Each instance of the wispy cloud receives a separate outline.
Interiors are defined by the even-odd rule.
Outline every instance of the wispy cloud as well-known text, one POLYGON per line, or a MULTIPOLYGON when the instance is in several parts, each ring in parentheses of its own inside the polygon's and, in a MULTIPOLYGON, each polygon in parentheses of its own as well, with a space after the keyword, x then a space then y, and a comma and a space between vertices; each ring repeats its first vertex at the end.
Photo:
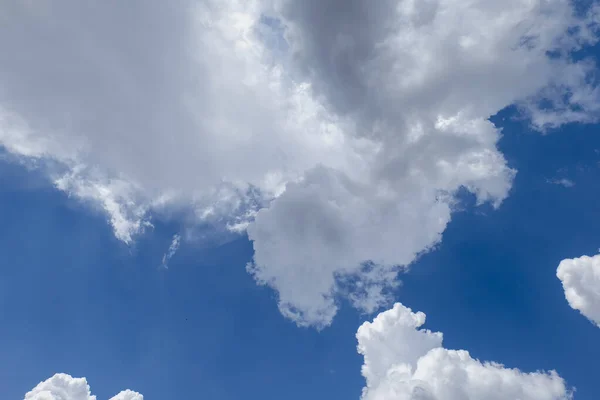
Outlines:
POLYGON ((564 187, 569 188, 575 186, 575 184, 572 180, 565 178, 558 179, 556 178, 554 179, 547 179, 547 183, 564 186, 564 187))
POLYGON ((181 241, 181 237, 179 234, 175 234, 167 251, 163 256, 162 261, 162 267, 166 269, 168 269, 168 264, 171 259, 176 253, 178 250, 180 246, 181 241))

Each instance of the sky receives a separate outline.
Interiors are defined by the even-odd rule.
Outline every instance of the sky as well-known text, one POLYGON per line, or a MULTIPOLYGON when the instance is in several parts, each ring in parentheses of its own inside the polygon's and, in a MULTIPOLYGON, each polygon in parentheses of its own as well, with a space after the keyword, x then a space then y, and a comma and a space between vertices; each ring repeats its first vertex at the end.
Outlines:
POLYGON ((6 1, 0 7, 0 206, 3 261, 0 265, 0 384, 2 398, 32 400, 128 400, 195 398, 361 398, 365 400, 593 400, 600 392, 595 366, 600 354, 600 233, 597 229, 600 188, 599 92, 597 74, 600 4, 593 1, 390 0, 378 1, 205 0, 105 2, 6 1))

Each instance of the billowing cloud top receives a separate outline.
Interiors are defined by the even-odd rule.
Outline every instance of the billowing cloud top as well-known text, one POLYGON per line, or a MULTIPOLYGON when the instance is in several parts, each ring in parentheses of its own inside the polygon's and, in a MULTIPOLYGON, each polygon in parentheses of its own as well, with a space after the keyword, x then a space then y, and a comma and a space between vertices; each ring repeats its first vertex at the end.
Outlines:
POLYGON ((494 362, 482 362, 472 358, 466 350, 449 350, 442 347, 442 333, 419 329, 425 322, 425 313, 415 313, 401 304, 395 304, 393 308, 378 315, 372 322, 365 322, 357 331, 358 351, 365 357, 362 372, 368 385, 363 389, 363 400, 503 400, 511 399, 528 400, 570 400, 573 394, 566 388, 565 383, 554 371, 547 373, 525 373, 515 369, 510 369, 494 362))
POLYGON ((117 237, 129 243, 150 224, 149 218, 175 208, 191 211, 196 221, 221 224, 236 232, 246 230, 255 247, 254 259, 247 267, 259 283, 268 284, 278 292, 280 310, 301 325, 327 326, 337 311, 336 296, 344 292, 356 307, 372 312, 388 301, 387 289, 395 285, 397 271, 436 244, 449 221, 458 189, 467 188, 479 201, 499 205, 508 194, 514 174, 497 147, 500 133, 487 118, 509 105, 517 104, 536 128, 543 129, 574 121, 593 122, 598 114, 598 94, 593 77, 595 63, 586 59, 574 61, 571 52, 596 41, 597 7, 576 14, 570 1, 564 0, 419 0, 303 0, 212 0, 100 2, 8 0, 0 5, 0 126, 0 143, 15 159, 44 167, 57 187, 107 212, 117 237))
POLYGON ((572 308, 581 312, 581 313, 600 328, 600 255, 596 255, 592 257, 587 256, 571 259, 566 259, 561 261, 557 270, 557 277, 561 280, 567 301, 572 308))
MULTIPOLYGON (((24 400, 96 400, 96 396, 91 395, 90 388, 85 378, 74 378, 68 374, 60 373, 50 378, 45 381, 41 382, 33 389, 25 395, 24 400)), ((125 390, 108 400, 143 400, 143 396, 136 392, 129 390, 125 390)))

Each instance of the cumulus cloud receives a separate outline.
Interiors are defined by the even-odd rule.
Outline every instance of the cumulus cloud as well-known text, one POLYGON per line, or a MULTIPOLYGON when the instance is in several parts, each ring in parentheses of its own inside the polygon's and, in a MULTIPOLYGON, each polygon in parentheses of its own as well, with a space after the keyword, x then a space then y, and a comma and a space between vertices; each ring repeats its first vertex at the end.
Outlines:
MULTIPOLYGON (((279 1, 276 7, 287 28, 286 37, 293 55, 292 75, 310 80, 316 96, 332 111, 355 122, 349 135, 367 138, 376 145, 374 156, 368 159, 365 173, 351 176, 347 170, 318 167, 306 172, 301 182, 293 183, 269 207, 259 211, 248 232, 254 242, 255 256, 250 268, 260 282, 268 283, 279 291, 281 311, 302 323, 328 323, 336 310, 336 278, 351 275, 364 282, 372 296, 362 296, 356 306, 370 312, 386 301, 382 293, 392 280, 382 272, 382 280, 366 281, 360 272, 367 260, 386 271, 412 262, 418 254, 437 244, 450 219, 457 190, 464 187, 476 195, 478 202, 499 205, 508 194, 515 171, 509 168, 496 146, 500 134, 487 118, 510 104, 519 104, 540 130, 553 125, 541 116, 552 113, 540 107, 541 99, 550 98, 550 89, 589 92, 577 106, 589 118, 595 118, 594 87, 583 78, 594 70, 590 62, 575 65, 565 53, 589 39, 595 25, 593 12, 585 22, 576 19, 568 1, 537 2, 519 1, 501 2, 420 1, 344 2, 331 0, 301 2, 279 1), (565 34, 570 28, 581 31, 581 36, 565 34), (557 53, 553 59, 547 55, 550 51, 557 53)), ((575 107, 572 98, 564 108, 575 107)), ((554 125, 567 120, 557 116, 554 125)))
POLYGON ((566 388, 564 380, 554 371, 526 373, 516 369, 511 369, 495 362, 482 362, 472 358, 466 350, 450 350, 442 347, 442 333, 421 329, 426 317, 422 312, 414 313, 408 308, 397 302, 392 309, 381 313, 371 322, 365 322, 357 331, 358 350, 364 357, 362 372, 367 384, 363 391, 362 400, 504 400, 509 399, 532 400, 570 400, 573 394, 566 388))
POLYGON ((597 8, 576 15, 571 2, 564 0, 529 1, 385 0, 307 0, 187 0, 175 3, 135 0, 116 4, 67 1, 59 3, 10 1, 1 4, 0 45, 6 50, 0 57, 0 144, 13 156, 39 161, 58 188, 106 212, 117 237, 127 243, 151 225, 150 217, 172 207, 191 209, 196 221, 220 224, 235 232, 247 231, 256 251, 248 269, 258 281, 278 291, 280 311, 301 325, 328 325, 337 311, 337 296, 344 293, 360 310, 373 311, 387 302, 399 270, 436 245, 451 218, 458 190, 465 188, 476 196, 478 202, 499 206, 509 193, 514 173, 496 146, 501 134, 488 118, 508 105, 517 104, 540 131, 573 121, 594 122, 598 115, 594 63, 587 59, 575 61, 570 52, 596 42, 597 8))
MULTIPOLYGON (((25 395, 24 400, 96 400, 96 396, 92 395, 88 384, 86 378, 75 378, 67 374, 59 373, 50 378, 45 381, 41 382, 33 389, 25 395)), ((143 400, 143 396, 136 392, 129 390, 125 390, 108 400, 143 400)))
POLYGON ((578 311, 599 327, 600 327, 600 255, 596 255, 592 257, 584 256, 578 258, 561 260, 557 270, 557 277, 561 280, 567 301, 572 308, 578 311))
POLYGON ((143 400, 143 395, 139 394, 141 393, 134 392, 130 390, 126 390, 113 397, 113 398, 109 400, 143 400))

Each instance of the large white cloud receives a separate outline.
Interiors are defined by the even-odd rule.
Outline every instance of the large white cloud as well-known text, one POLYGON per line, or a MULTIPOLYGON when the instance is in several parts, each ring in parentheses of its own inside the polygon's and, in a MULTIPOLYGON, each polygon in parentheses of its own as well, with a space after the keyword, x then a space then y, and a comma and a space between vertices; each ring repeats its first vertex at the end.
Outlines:
POLYGON ((595 41, 596 9, 578 18, 568 0, 531 1, 385 0, 307 0, 186 0, 180 3, 134 0, 117 4, 64 1, 59 3, 10 0, 0 6, 0 88, 0 142, 11 155, 44 165, 57 187, 107 212, 117 237, 128 243, 149 225, 150 215, 167 214, 172 207, 191 211, 197 221, 220 224, 238 232, 247 228, 256 253, 248 268, 258 281, 278 290, 280 310, 299 324, 325 326, 337 312, 336 296, 344 292, 358 308, 372 312, 388 300, 387 290, 395 285, 397 270, 438 243, 451 215, 459 188, 470 190, 480 203, 500 204, 509 192, 514 173, 496 147, 501 134, 487 119, 509 104, 518 104, 536 127, 544 129, 572 121, 593 122, 597 116, 597 96, 591 60, 573 61, 568 52, 595 41))
POLYGON ((581 314, 600 327, 600 255, 596 255, 592 257, 584 256, 578 258, 562 260, 557 269, 557 277, 561 280, 567 301, 572 308, 581 312, 581 314))
MULTIPOLYGON (((548 58, 547 52, 553 48, 559 54, 577 46, 575 38, 564 35, 569 26, 576 25, 569 2, 489 1, 377 1, 304 1, 279 1, 276 8, 288 29, 286 37, 293 51, 292 75, 307 79, 328 109, 355 122, 353 136, 366 137, 379 145, 365 175, 353 178, 347 172, 319 166, 307 172, 302 182, 293 184, 268 208, 261 210, 247 232, 254 241, 255 256, 250 268, 260 282, 268 283, 279 291, 281 311, 302 323, 328 323, 336 311, 335 294, 336 277, 349 275, 358 278, 363 293, 351 297, 357 306, 371 312, 386 301, 385 290, 395 265, 408 265, 418 254, 436 245, 450 219, 455 193, 462 186, 476 194, 478 201, 499 204, 508 194, 514 171, 508 168, 496 145, 500 134, 487 118, 509 104, 519 103, 541 130, 569 121, 566 110, 574 105, 553 106, 554 113, 537 108, 542 93, 557 103, 553 91, 579 93, 581 117, 594 117, 596 89, 584 83, 592 65, 570 63, 567 57, 548 58), (366 261, 372 261, 380 272, 366 278, 360 267, 366 261)), ((587 25, 580 30, 588 37, 587 25)))
MULTIPOLYGON (((96 396, 92 395, 88 384, 86 378, 75 378, 67 374, 59 373, 50 378, 45 381, 41 382, 33 389, 25 395, 24 400, 96 400, 96 396)), ((136 392, 129 390, 125 390, 108 400, 143 400, 143 396, 136 392)))
POLYGON ((372 322, 365 322, 357 331, 358 350, 364 357, 362 373, 366 380, 367 385, 363 390, 362 400, 505 400, 509 399, 532 400, 567 400, 572 398, 572 393, 567 389, 564 381, 554 371, 526 373, 516 369, 511 369, 494 362, 482 362, 472 358, 466 350, 449 350, 442 347, 442 333, 419 329, 425 322, 425 315, 421 312, 414 313, 408 308, 398 303, 390 310, 381 313, 372 322))

